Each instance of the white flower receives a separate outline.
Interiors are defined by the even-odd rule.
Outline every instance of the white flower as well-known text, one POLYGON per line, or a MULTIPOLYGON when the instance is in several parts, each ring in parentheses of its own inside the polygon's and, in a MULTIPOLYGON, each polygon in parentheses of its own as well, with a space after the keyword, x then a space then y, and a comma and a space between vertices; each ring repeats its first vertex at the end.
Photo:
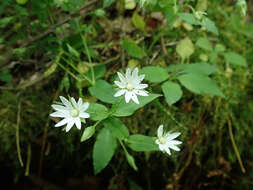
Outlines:
POLYGON ((125 78, 121 73, 117 72, 120 81, 115 81, 114 83, 121 89, 115 93, 114 96, 114 97, 118 97, 124 95, 125 93, 125 100, 128 104, 131 99, 137 104, 139 104, 139 99, 138 101, 137 95, 144 96, 148 96, 148 92, 142 89, 144 89, 148 87, 148 85, 146 84, 141 84, 141 81, 144 79, 145 75, 142 75, 138 76, 138 68, 135 68, 131 74, 131 70, 128 68, 126 71, 125 78))
POLYGON ((176 151, 180 151, 180 149, 175 145, 178 145, 182 143, 181 141, 175 140, 173 140, 181 134, 182 133, 176 132, 177 133, 172 133, 170 134, 169 132, 165 133, 163 133, 163 125, 160 125, 157 131, 157 133, 158 139, 154 142, 159 145, 159 149, 162 151, 166 151, 170 156, 171 154, 169 147, 170 148, 176 151))
POLYGON ((77 103, 73 97, 72 96, 71 101, 69 101, 65 98, 61 96, 60 97, 60 98, 64 106, 55 104, 52 105, 53 109, 57 111, 52 113, 51 112, 50 116, 63 118, 65 119, 63 119, 55 125, 55 127, 59 127, 64 125, 67 124, 66 128, 66 132, 67 132, 73 127, 74 123, 79 130, 81 129, 81 118, 85 119, 90 117, 90 115, 84 111, 89 107, 89 103, 87 102, 84 103, 80 97, 77 103))

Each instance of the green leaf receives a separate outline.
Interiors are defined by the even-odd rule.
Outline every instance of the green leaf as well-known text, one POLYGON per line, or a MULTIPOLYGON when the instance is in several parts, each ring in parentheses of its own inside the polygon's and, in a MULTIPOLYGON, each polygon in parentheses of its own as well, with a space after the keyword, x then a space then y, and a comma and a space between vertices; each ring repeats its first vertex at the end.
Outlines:
MULTIPOLYGON (((104 74, 106 70, 106 69, 105 65, 99 65, 94 67, 93 66, 94 70, 95 79, 97 79, 101 78, 104 74)), ((90 68, 86 75, 91 81, 92 79, 92 73, 90 68)))
POLYGON ((85 128, 81 138, 81 142, 82 142, 89 139, 91 137, 92 137, 95 132, 95 126, 89 126, 91 127, 87 127, 85 128))
POLYGON ((137 14, 139 13, 135 12, 132 17, 132 22, 134 26, 138 29, 142 31, 146 31, 145 30, 146 25, 142 17, 137 14))
POLYGON ((217 35, 219 35, 219 32, 214 22, 208 18, 204 18, 202 22, 202 26, 204 26, 205 27, 207 31, 211 32, 217 35))
POLYGON ((167 71, 164 68, 156 66, 145 66, 147 67, 143 67, 140 71, 140 74, 145 74, 145 79, 151 82, 161 82, 167 79, 168 79, 169 75, 167 71))
POLYGON ((172 104, 176 103, 181 98, 183 93, 182 92, 180 85, 179 85, 176 83, 169 81, 165 82, 162 86, 162 90, 165 96, 166 102, 171 105, 172 104))
POLYGON ((106 167, 109 163, 115 152, 116 146, 117 148, 116 138, 111 134, 110 130, 106 128, 102 128, 97 137, 96 141, 94 145, 93 152, 93 160, 94 170, 95 174, 97 174, 106 167))
POLYGON ((198 39, 196 43, 196 45, 203 49, 208 51, 212 51, 213 49, 211 45, 211 44, 207 38, 204 38, 202 37, 198 39))
POLYGON ((129 132, 126 126, 122 123, 120 119, 112 117, 109 118, 103 121, 104 126, 109 129, 114 136, 121 140, 122 140, 128 137, 129 136, 129 132))
POLYGON ((12 78, 12 76, 9 71, 10 70, 6 69, 2 71, 1 70, 0 77, 0 81, 7 82, 7 83, 11 82, 12 78))
POLYGON ((127 152, 125 150, 125 155, 130 166, 136 171, 138 170, 137 166, 136 166, 134 157, 127 152))
POLYGON ((226 62, 229 62, 231 64, 241 66, 246 66, 247 64, 246 59, 240 55, 236 53, 232 52, 227 52, 229 53, 224 53, 224 55, 226 62))
POLYGON ((146 54, 136 43, 129 39, 124 39, 122 42, 122 46, 128 53, 131 57, 138 58, 144 58, 142 57, 146 56, 146 54))
POLYGON ((194 93, 199 94, 210 94, 217 95, 223 97, 224 97, 223 93, 221 92, 215 82, 213 81, 207 76, 195 73, 190 73, 188 74, 182 75, 178 77, 179 80, 182 85, 194 93))
POLYGON ((94 121, 102 120, 106 118, 107 118, 108 114, 109 113, 107 108, 104 105, 96 103, 90 103, 89 108, 88 106, 87 113, 91 114, 90 115, 90 119, 94 121))
POLYGON ((103 0, 103 6, 104 8, 108 7, 113 4, 115 0, 103 0))
POLYGON ((203 62, 204 63, 185 64, 178 64, 170 65, 167 69, 168 72, 174 72, 191 73, 197 73, 205 75, 209 75, 217 71, 217 67, 215 65, 211 65, 207 63, 203 62))
POLYGON ((190 13, 180 13, 178 14, 181 19, 186 22, 193 25, 198 25, 199 23, 196 19, 194 15, 190 13))
POLYGON ((114 103, 116 100, 115 96, 114 98, 115 90, 112 85, 103 80, 99 80, 95 82, 97 83, 96 84, 88 89, 91 95, 94 96, 103 102, 108 103, 114 103))
POLYGON ((150 95, 145 97, 143 96, 138 96, 138 97, 140 104, 137 104, 132 101, 131 101, 128 103, 127 103, 123 100, 121 101, 116 110, 114 114, 112 115, 120 117, 125 116, 129 116, 131 115, 138 109, 145 106, 148 103, 152 101, 158 97, 162 95, 158 94, 148 94, 150 95))
POLYGON ((68 44, 67 43, 67 47, 70 53, 71 54, 76 57, 80 57, 80 55, 78 51, 68 44))
POLYGON ((194 52, 194 45, 191 40, 188 37, 184 39, 179 42, 176 47, 176 51, 180 56, 183 59, 190 57, 194 52))
POLYGON ((158 145, 156 144, 154 139, 151 137, 143 135, 137 134, 133 135, 131 135, 126 141, 127 144, 132 150, 137 151, 158 151, 159 149, 158 145))

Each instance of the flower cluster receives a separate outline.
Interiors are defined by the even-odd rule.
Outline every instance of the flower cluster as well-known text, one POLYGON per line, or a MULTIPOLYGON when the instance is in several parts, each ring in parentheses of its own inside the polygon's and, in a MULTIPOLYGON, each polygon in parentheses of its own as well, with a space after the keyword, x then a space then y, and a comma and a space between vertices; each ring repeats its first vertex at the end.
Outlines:
MULTIPOLYGON (((62 118, 62 120, 55 124, 55 127, 60 127, 66 125, 64 129, 68 132, 74 125, 80 130, 81 128, 81 122, 85 123, 85 119, 90 117, 89 113, 85 112, 89 106, 89 102, 84 102, 80 97, 77 102, 72 96, 69 101, 65 97, 60 96, 61 104, 52 104, 52 108, 56 111, 52 113, 49 116, 62 118)), ((137 95, 142 96, 149 96, 148 91, 144 90, 149 85, 141 83, 144 80, 145 76, 144 74, 138 75, 139 70, 136 68, 132 71, 128 68, 125 74, 118 72, 117 73, 119 81, 114 81, 115 85, 118 87, 118 91, 114 95, 114 97, 124 96, 126 103, 129 103, 131 99, 134 103, 139 104, 140 102, 137 95)), ((170 132, 164 133, 163 130, 163 125, 160 125, 157 131, 157 135, 158 137, 155 143, 158 144, 160 150, 167 153, 171 155, 170 149, 177 151, 181 150, 176 146, 183 143, 179 141, 174 139, 180 135, 180 133, 168 133, 170 132)))

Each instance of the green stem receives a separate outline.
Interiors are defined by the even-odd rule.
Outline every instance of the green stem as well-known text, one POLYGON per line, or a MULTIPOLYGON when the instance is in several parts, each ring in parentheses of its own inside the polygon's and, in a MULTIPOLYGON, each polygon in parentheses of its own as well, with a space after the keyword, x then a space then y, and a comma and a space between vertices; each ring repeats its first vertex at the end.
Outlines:
POLYGON ((17 121, 16 130, 16 144, 18 156, 19 161, 21 166, 23 167, 24 164, 23 163, 21 153, 20 146, 19 131, 20 120, 21 104, 21 100, 18 105, 17 121))

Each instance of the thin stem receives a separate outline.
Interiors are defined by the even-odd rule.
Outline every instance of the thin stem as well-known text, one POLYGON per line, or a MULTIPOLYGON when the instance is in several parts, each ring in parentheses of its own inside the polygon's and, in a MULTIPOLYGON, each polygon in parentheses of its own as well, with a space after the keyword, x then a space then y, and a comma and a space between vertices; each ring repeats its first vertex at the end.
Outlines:
POLYGON ((16 130, 16 144, 18 156, 19 161, 21 166, 23 167, 24 164, 23 163, 21 153, 20 146, 19 131, 20 120, 21 104, 21 100, 18 105, 17 121, 16 130))
POLYGON ((239 163, 242 173, 245 173, 246 171, 243 165, 238 149, 235 142, 232 130, 231 123, 230 119, 228 119, 228 125, 229 133, 233 148, 239 163))
POLYGON ((31 144, 30 143, 28 144, 27 157, 26 168, 25 172, 25 176, 29 176, 30 167, 31 159, 31 144))

